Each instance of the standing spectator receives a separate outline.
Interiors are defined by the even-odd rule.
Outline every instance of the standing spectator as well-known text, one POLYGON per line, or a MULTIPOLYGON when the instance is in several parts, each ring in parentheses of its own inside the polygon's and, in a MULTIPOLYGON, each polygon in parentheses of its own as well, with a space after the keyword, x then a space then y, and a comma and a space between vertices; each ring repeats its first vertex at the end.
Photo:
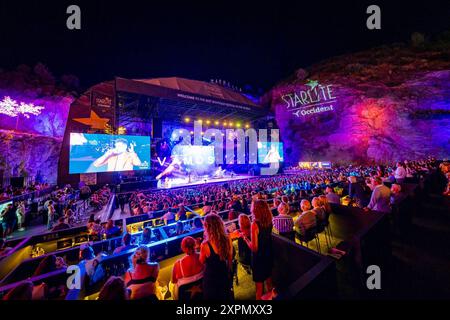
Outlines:
POLYGON ((232 287, 232 264, 233 250, 230 238, 226 234, 224 225, 222 219, 216 214, 211 213, 205 216, 204 223, 205 232, 204 230, 205 239, 200 248, 200 260, 205 266, 203 281, 203 291, 205 300, 229 300, 233 298, 232 287))
POLYGON ((11 237, 11 235, 14 230, 16 224, 17 218, 15 210, 13 204, 9 204, 3 211, 1 214, 2 221, 3 235, 4 239, 11 237))
POLYGON ((18 228, 19 231, 23 231, 25 230, 23 226, 23 225, 25 221, 25 205, 24 201, 20 201, 18 204, 16 212, 18 228))
POLYGON ((251 221, 249 217, 245 214, 239 214, 238 246, 238 253, 239 263, 248 271, 251 265, 251 259, 252 253, 251 249, 247 243, 245 239, 251 239, 251 221))
POLYGON ((357 206, 361 208, 367 205, 367 197, 364 188, 361 183, 358 183, 357 178, 354 176, 349 176, 348 178, 349 184, 349 188, 348 193, 353 202, 356 203, 357 206))
POLYGON ((122 214, 125 212, 124 210, 126 202, 126 196, 121 194, 118 198, 119 198, 119 203, 121 215, 122 214))
POLYGON ((254 218, 251 227, 251 239, 246 239, 247 242, 252 251, 252 271, 253 279, 256 285, 256 299, 261 301, 264 291, 264 283, 266 284, 268 292, 272 290, 272 278, 271 278, 273 262, 272 241, 272 214, 268 205, 264 200, 253 200, 251 211, 254 218))
POLYGON ((51 230, 53 226, 53 222, 55 217, 55 209, 54 204, 52 200, 51 199, 48 203, 47 210, 47 229, 50 230, 51 230))
POLYGON ((405 178, 406 178, 407 173, 405 167, 404 169, 404 164, 400 162, 397 163, 397 168, 396 168, 394 176, 395 176, 396 181, 398 184, 402 184, 403 183, 405 178))

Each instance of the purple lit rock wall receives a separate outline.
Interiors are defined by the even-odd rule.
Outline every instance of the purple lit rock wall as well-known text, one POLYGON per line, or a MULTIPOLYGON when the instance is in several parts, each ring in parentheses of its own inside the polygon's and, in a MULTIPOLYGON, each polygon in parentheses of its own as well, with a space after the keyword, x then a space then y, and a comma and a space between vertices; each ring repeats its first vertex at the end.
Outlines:
POLYGON ((281 136, 284 142, 287 162, 294 163, 298 161, 321 161, 366 163, 377 162, 388 162, 404 159, 417 159, 432 155, 441 158, 448 158, 450 154, 450 57, 448 45, 438 48, 411 48, 400 45, 379 48, 354 54, 336 57, 313 66, 307 70, 299 69, 296 74, 273 88, 268 97, 275 113, 281 136), (295 116, 281 96, 305 89, 305 83, 307 79, 317 80, 321 85, 331 85, 336 100, 333 104, 333 110, 314 114, 295 116))
POLYGON ((74 91, 78 84, 78 80, 73 76, 64 76, 56 80, 43 64, 38 64, 33 68, 23 65, 12 71, 0 71, 0 102, 7 96, 17 101, 44 107, 39 115, 28 114, 28 118, 23 115, 12 117, 0 112, 0 174, 3 174, 4 182, 8 183, 8 177, 15 176, 35 177, 39 170, 45 181, 56 184, 58 159, 70 106, 74 99, 74 91))

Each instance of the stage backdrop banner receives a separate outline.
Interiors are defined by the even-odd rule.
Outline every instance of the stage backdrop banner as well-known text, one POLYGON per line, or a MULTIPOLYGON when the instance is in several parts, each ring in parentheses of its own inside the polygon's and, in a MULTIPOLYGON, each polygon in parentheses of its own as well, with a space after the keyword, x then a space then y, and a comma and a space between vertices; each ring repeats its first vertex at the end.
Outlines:
POLYGON ((87 185, 96 185, 97 183, 97 173, 83 173, 85 174, 80 174, 80 182, 84 182, 87 185))

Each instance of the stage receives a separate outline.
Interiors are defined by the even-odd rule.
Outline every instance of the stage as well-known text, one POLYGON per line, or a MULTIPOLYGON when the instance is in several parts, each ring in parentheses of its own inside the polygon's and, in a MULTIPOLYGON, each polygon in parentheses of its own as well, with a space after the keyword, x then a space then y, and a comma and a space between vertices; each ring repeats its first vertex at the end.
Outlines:
POLYGON ((225 176, 221 178, 215 178, 207 177, 199 179, 198 180, 189 182, 189 178, 175 178, 167 179, 168 181, 163 180, 159 180, 157 189, 161 190, 164 189, 172 189, 186 187, 202 185, 207 184, 224 183, 233 181, 253 179, 256 176, 248 175, 236 175, 232 176, 225 176))

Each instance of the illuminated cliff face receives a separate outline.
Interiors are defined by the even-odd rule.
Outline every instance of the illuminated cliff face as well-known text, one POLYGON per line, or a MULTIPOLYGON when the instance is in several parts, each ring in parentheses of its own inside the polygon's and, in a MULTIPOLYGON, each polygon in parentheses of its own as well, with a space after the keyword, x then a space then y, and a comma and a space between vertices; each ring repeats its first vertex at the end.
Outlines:
POLYGON ((308 71, 302 70, 297 71, 296 75, 275 87, 271 93, 271 101, 286 149, 286 156, 291 162, 317 160, 340 162, 348 161, 367 162, 381 162, 420 158, 431 155, 441 158, 450 157, 450 64, 448 51, 438 51, 400 47, 388 48, 384 47, 352 55, 337 57, 312 67, 308 71), (296 109, 286 102, 286 95, 304 91, 310 86, 311 81, 317 82, 323 86, 332 86, 335 102, 321 101, 312 107, 302 105, 299 97, 296 109), (314 108, 312 112, 303 112, 314 108))

